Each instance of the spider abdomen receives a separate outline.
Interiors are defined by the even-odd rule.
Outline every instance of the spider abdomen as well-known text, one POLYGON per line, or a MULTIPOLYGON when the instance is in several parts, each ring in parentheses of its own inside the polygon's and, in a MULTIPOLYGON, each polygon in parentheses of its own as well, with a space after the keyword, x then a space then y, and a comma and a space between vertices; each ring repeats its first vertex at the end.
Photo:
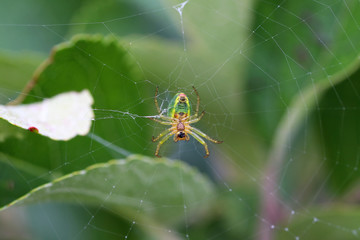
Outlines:
POLYGON ((188 97, 183 93, 177 93, 171 101, 168 108, 168 116, 172 118, 176 118, 190 116, 191 110, 191 106, 188 97))

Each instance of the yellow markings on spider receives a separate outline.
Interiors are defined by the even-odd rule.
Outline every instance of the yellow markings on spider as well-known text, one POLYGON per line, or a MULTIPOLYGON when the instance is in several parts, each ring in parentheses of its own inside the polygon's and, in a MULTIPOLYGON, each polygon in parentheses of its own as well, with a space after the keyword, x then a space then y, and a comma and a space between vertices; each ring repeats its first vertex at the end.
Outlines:
POLYGON ((184 140, 188 141, 190 137, 188 136, 190 135, 203 145, 205 149, 205 154, 204 158, 207 158, 209 155, 208 145, 203 138, 215 143, 219 144, 224 142, 213 139, 198 129, 190 125, 201 120, 205 113, 204 110, 199 116, 198 112, 199 112, 200 99, 199 95, 197 91, 194 86, 193 88, 197 96, 197 103, 195 113, 194 115, 191 115, 191 105, 189 100, 185 93, 178 93, 174 96, 169 105, 167 109, 167 117, 162 114, 157 101, 158 88, 157 86, 154 99, 157 110, 159 114, 158 118, 149 117, 153 120, 161 124, 166 125, 172 126, 162 132, 156 137, 152 137, 152 141, 155 142, 159 140, 155 153, 155 156, 160 157, 159 152, 161 145, 165 142, 172 136, 175 143, 179 141, 184 140))

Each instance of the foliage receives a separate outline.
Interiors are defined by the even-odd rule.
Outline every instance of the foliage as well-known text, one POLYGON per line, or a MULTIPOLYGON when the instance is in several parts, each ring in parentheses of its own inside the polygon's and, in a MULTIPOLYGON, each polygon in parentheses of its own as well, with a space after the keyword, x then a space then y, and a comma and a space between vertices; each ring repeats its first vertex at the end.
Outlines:
POLYGON ((54 230, 42 234, 38 227, 50 223, 38 210, 54 213, 60 238, 119 238, 99 231, 79 233, 70 226, 101 228, 113 233, 121 231, 126 238, 133 227, 132 239, 178 239, 189 234, 192 239, 207 239, 220 234, 221 239, 255 238, 267 235, 280 239, 291 239, 302 234, 305 239, 335 239, 356 237, 360 213, 357 207, 360 171, 358 171, 359 155, 360 86, 359 33, 359 2, 329 1, 326 6, 312 1, 288 1, 278 6, 278 1, 223 1, 210 0, 188 1, 181 14, 175 9, 179 1, 104 1, 86 0, 74 2, 33 0, 31 4, 24 0, 22 8, 7 1, 0 10, 0 33, 2 37, 0 59, 0 95, 14 104, 34 103, 67 91, 89 90, 94 99, 95 120, 89 134, 66 141, 58 141, 18 128, 1 120, 0 147, 0 218, 16 209, 24 209, 28 216, 38 218, 37 223, 27 223, 34 233, 33 238, 53 238, 54 230), (156 114, 153 98, 157 85, 160 90, 159 101, 167 103, 161 89, 177 86, 169 92, 188 91, 192 101, 196 102, 196 94, 189 92, 194 84, 201 95, 201 106, 209 113, 199 125, 204 131, 221 136, 224 144, 212 147, 221 149, 210 153, 214 161, 201 159, 202 154, 190 147, 179 162, 168 147, 165 152, 168 158, 158 159, 153 157, 155 146, 150 138, 162 129, 145 117, 156 114), (342 226, 342 231, 328 231, 329 225, 342 226), (14 19, 32 24, 13 26, 14 19), (277 214, 274 218, 266 207, 268 203, 277 214), (26 17, 27 8, 34 10, 34 14, 26 17), (271 234, 272 223, 279 231, 271 234), (19 33, 28 35, 25 40, 18 37, 19 33), (172 15, 162 9, 172 9, 172 15), (175 229, 174 233, 163 229, 175 229))

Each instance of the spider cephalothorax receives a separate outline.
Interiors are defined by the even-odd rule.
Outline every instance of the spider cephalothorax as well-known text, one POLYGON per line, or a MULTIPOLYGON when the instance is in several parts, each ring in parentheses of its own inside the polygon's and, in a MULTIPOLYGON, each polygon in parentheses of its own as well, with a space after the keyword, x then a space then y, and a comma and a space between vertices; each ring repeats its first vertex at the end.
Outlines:
POLYGON ((204 116, 205 112, 204 111, 198 116, 200 100, 197 90, 193 87, 194 90, 197 96, 197 104, 195 114, 191 116, 191 106, 188 97, 183 93, 177 93, 170 102, 167 110, 168 116, 164 116, 161 112, 157 100, 158 87, 156 90, 155 95, 155 104, 158 111, 160 120, 156 118, 150 118, 153 120, 162 124, 167 125, 171 125, 171 127, 167 129, 160 133, 158 137, 152 139, 153 142, 160 140, 157 146, 156 150, 155 155, 159 157, 159 151, 160 147, 164 142, 168 140, 170 136, 174 135, 174 141, 184 140, 189 141, 189 135, 191 135, 204 146, 206 154, 205 158, 209 156, 209 152, 208 147, 204 140, 200 137, 202 137, 215 143, 222 143, 222 141, 218 141, 211 138, 204 133, 198 129, 189 125, 197 122, 204 116))

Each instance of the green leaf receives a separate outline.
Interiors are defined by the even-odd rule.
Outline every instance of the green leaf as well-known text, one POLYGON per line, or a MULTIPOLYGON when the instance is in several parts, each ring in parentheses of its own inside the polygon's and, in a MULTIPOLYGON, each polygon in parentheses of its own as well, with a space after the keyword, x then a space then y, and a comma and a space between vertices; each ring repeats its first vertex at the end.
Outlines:
POLYGON ((294 215, 289 224, 284 225, 281 229, 288 228, 288 231, 277 231, 278 234, 276 239, 280 240, 289 238, 293 239, 297 236, 301 239, 323 239, 332 240, 345 239, 349 240, 354 239, 358 239, 359 234, 360 210, 358 207, 346 205, 340 205, 319 209, 312 209, 304 213, 300 212, 298 214, 294 215))
MULTIPOLYGON (((80 169, 86 168, 90 164, 107 161, 111 159, 122 157, 132 152, 153 154, 155 145, 151 143, 151 130, 148 119, 139 117, 147 114, 148 107, 140 102, 144 97, 143 92, 139 90, 141 78, 133 60, 115 38, 99 36, 79 35, 70 41, 56 46, 51 55, 37 70, 32 80, 26 88, 22 97, 26 96, 24 103, 32 103, 44 98, 49 98, 67 91, 81 91, 85 89, 89 90, 94 99, 94 104, 96 124, 92 126, 91 135, 83 137, 77 137, 67 142, 59 141, 55 142, 39 135, 25 130, 21 132, 23 138, 16 137, 8 138, 0 146, 0 151, 8 155, 45 170, 42 174, 52 178, 80 169), (138 119, 130 114, 138 114, 138 119)), ((32 181, 29 187, 33 188, 38 186, 38 182, 32 181)), ((18 102, 22 100, 20 96, 18 102)))
MULTIPOLYGON (((274 184, 279 173, 278 169, 281 169, 284 162, 289 153, 287 147, 289 142, 295 142, 300 128, 313 109, 320 110, 319 102, 325 93, 349 78, 352 74, 358 70, 360 66, 360 59, 357 53, 349 50, 352 54, 345 54, 344 49, 352 48, 351 44, 347 41, 340 41, 339 45, 344 43, 342 51, 337 45, 331 45, 337 52, 338 59, 328 57, 328 50, 321 54, 321 60, 326 64, 332 64, 331 68, 323 70, 317 69, 322 62, 314 63, 313 68, 319 72, 319 74, 313 74, 308 77, 313 83, 304 84, 293 96, 289 95, 289 105, 286 112, 282 117, 276 129, 276 132, 272 142, 273 144, 268 157, 268 162, 267 175, 274 180, 273 184, 269 184, 267 191, 271 191, 275 188, 274 184), (341 57, 343 64, 331 62, 340 59, 341 57), (320 77, 325 73, 326 76, 322 78, 320 77)), ((354 19, 344 19, 344 25, 349 28, 347 33, 353 39, 360 38, 352 25, 347 22, 354 19)), ((332 37, 335 40, 345 38, 344 33, 340 27, 334 29, 332 37)), ((333 158, 330 162, 331 167, 337 164, 338 158, 333 154, 328 155, 333 158)), ((332 134, 334 128, 338 128, 339 126, 332 125, 331 128, 326 127, 326 134, 332 134)), ((337 186, 341 185, 345 188, 349 182, 342 181, 337 186)), ((337 96, 337 101, 350 93, 343 92, 344 96, 337 96)), ((356 9, 360 7, 359 3, 349 9, 356 9)), ((344 11, 345 6, 341 5, 337 10, 344 11)), ((324 147, 327 149, 334 146, 329 145, 324 147)), ((322 139, 326 145, 330 142, 322 139)), ((297 89, 300 86, 292 86, 297 89)), ((351 180, 347 177, 345 181, 351 180)), ((352 173, 355 172, 352 167, 352 173)), ((344 177, 343 173, 340 177, 344 177)), ((281 91, 286 93, 286 90, 281 91)), ((357 174, 351 177, 356 177, 357 174)), ((299 11, 302 9, 298 7, 299 11)), ((337 150, 339 148, 332 148, 337 150)), ((254 106, 260 106, 255 104, 254 106)))
MULTIPOLYGON (((271 194, 274 190, 278 188, 278 183, 280 179, 281 170, 288 153, 287 144, 289 142, 294 141, 301 125, 308 113, 309 109, 313 109, 316 104, 318 99, 322 97, 325 92, 335 84, 341 83, 347 76, 359 68, 360 64, 359 58, 351 64, 351 65, 339 72, 333 76, 330 83, 326 81, 321 81, 314 87, 309 87, 301 94, 296 97, 291 104, 290 109, 279 124, 276 134, 274 137, 273 145, 268 156, 268 165, 265 173, 267 177, 266 180, 266 186, 264 189, 263 196, 268 196, 263 199, 263 204, 262 206, 265 212, 264 215, 269 218, 270 208, 266 209, 266 205, 270 202, 275 205, 271 208, 277 208, 279 203, 274 199, 278 198, 277 194, 271 194)), ((261 223, 264 229, 264 234, 268 234, 272 229, 267 228, 265 224, 261 223)), ((346 178, 345 182, 347 185, 350 178, 346 178)), ((303 181, 303 174, 299 180, 299 181, 303 181)), ((343 180, 341 184, 345 184, 343 180)))
POLYGON ((154 217, 160 221, 168 223, 174 223, 184 216, 184 211, 191 215, 205 208, 209 202, 213 191, 213 187, 211 183, 199 173, 181 162, 164 159, 156 159, 148 158, 138 155, 134 155, 125 160, 114 160, 109 162, 92 165, 83 170, 77 171, 61 177, 44 185, 38 187, 8 205, 3 207, 2 211, 13 206, 21 206, 51 201, 70 202, 79 202, 82 204, 90 204, 107 207, 121 215, 132 216, 138 211, 145 215, 154 217), (167 208, 168 205, 180 207, 175 207, 167 208))
MULTIPOLYGON (((269 222, 276 225, 279 219, 273 217, 274 211, 280 211, 278 191, 273 195, 274 190, 279 188, 279 183, 285 159, 289 156, 288 146, 296 144, 300 127, 304 124, 312 110, 318 107, 318 103, 325 92, 346 79, 360 67, 360 59, 358 55, 358 51, 354 51, 358 46, 360 38, 356 24, 352 24, 359 16, 354 13, 360 7, 359 3, 353 2, 348 6, 342 2, 332 2, 330 11, 318 11, 325 6, 307 2, 286 2, 282 8, 274 12, 273 21, 266 21, 268 25, 264 25, 261 29, 269 29, 269 31, 260 31, 261 45, 260 52, 256 52, 254 56, 254 67, 252 74, 251 83, 260 84, 265 91, 259 91, 259 94, 251 94, 249 101, 251 109, 262 113, 262 117, 257 119, 257 126, 260 133, 272 145, 268 157, 268 165, 265 172, 266 176, 264 183, 262 206, 262 214, 265 219, 273 219, 269 222), (306 18, 304 24, 297 24, 293 31, 292 26, 299 22, 298 16, 302 16, 310 9, 320 14, 312 14, 306 18), (296 47, 300 47, 305 57, 295 58, 296 54, 291 54, 296 47), (315 31, 314 23, 319 24, 319 30, 315 31), (276 23, 283 22, 287 18, 286 25, 276 23), (344 16, 339 20, 336 16, 344 16), (335 22, 331 25, 327 20, 335 22), (267 91, 264 86, 269 86, 267 91), (316 39, 312 40, 315 34, 316 39)), ((274 4, 259 6, 263 16, 269 16, 269 10, 277 8, 274 4)), ((263 236, 272 235, 271 230, 262 221, 259 228, 263 236)))
MULTIPOLYGON (((36 102, 40 98, 48 98, 67 91, 81 91, 85 89, 89 90, 94 99, 95 119, 99 120, 93 128, 92 133, 100 136, 110 142, 118 141, 128 135, 132 135, 137 136, 138 140, 130 141, 119 141, 122 148, 135 152, 140 151, 145 148, 138 146, 150 144, 151 135, 149 131, 145 131, 146 126, 142 126, 144 122, 148 122, 148 120, 139 118, 135 121, 130 114, 124 114, 127 112, 135 113, 141 115, 146 113, 146 106, 138 103, 142 97, 135 82, 140 82, 140 76, 134 67, 135 63, 121 46, 115 38, 111 37, 81 35, 76 37, 71 41, 56 46, 48 60, 40 66, 33 80, 29 85, 23 96, 26 96, 25 103, 36 102)), ((35 136, 30 135, 28 141, 34 143, 21 146, 21 148, 15 149, 20 144, 11 143, 11 147, 5 145, 2 147, 3 151, 7 151, 23 160, 23 156, 30 162, 38 161, 31 156, 27 157, 25 153, 21 158, 21 153, 39 151, 44 142, 31 139, 35 136)), ((70 152, 81 150, 80 146, 76 144, 69 144, 70 152)), ((79 144, 88 143, 87 148, 90 146, 89 141, 83 138, 81 141, 79 138, 79 144)), ((43 159, 47 162, 48 156, 44 155, 39 160, 43 159)), ((64 143, 59 142, 59 147, 64 146, 64 143)), ((110 158, 102 158, 103 161, 110 158)), ((52 145, 55 143, 47 143, 52 145)))
MULTIPOLYGON (((260 117, 257 113, 252 115, 258 133, 265 138, 264 143, 270 143, 273 136, 282 118, 296 107, 301 108, 305 111, 311 111, 315 104, 309 106, 305 95, 312 87, 317 88, 318 83, 328 89, 336 83, 334 75, 342 71, 342 80, 351 74, 354 69, 349 72, 343 71, 349 68, 358 58, 358 51, 360 40, 357 24, 360 20, 359 14, 360 4, 354 1, 348 3, 337 1, 329 1, 325 4, 332 8, 327 8, 321 3, 309 0, 305 1, 291 1, 285 2, 278 8, 276 2, 263 2, 257 6, 258 17, 254 25, 259 27, 254 35, 254 49, 253 54, 250 58, 253 63, 250 67, 250 77, 248 81, 248 88, 252 93, 247 95, 249 111, 262 113, 260 117), (295 98, 299 101, 295 106, 295 98)), ((314 89, 313 94, 319 94, 314 89)), ((322 95, 317 95, 319 100, 322 95)))
POLYGON ((318 138, 325 143, 323 149, 327 157, 326 165, 328 171, 332 173, 329 179, 329 183, 337 194, 341 194, 355 181, 360 178, 359 163, 360 129, 359 125, 360 119, 360 94, 360 82, 358 81, 360 77, 360 70, 359 70, 345 81, 331 89, 325 94, 320 104, 319 109, 320 113, 316 122, 321 124, 317 124, 318 138))
MULTIPOLYGON (((62 203, 45 203, 47 204, 31 205, 26 207, 16 208, 12 208, 3 212, 3 216, 18 212, 24 209, 25 215, 27 222, 27 228, 31 229, 31 239, 53 239, 55 230, 59 239, 72 239, 76 234, 76 238, 80 240, 92 240, 105 238, 108 240, 118 240, 120 236, 124 236, 128 232, 128 238, 134 240, 138 239, 157 240, 177 239, 174 233, 163 231, 164 225, 158 225, 153 221, 147 224, 142 221, 137 220, 135 226, 129 231, 132 226, 132 222, 127 219, 120 216, 111 211, 99 210, 98 206, 86 206, 86 207, 78 205, 62 203), (89 213, 97 213, 91 220, 89 225, 89 213), (78 229, 85 229, 80 234, 78 229), (106 233, 98 229, 106 229, 106 233)), ((13 217, 4 224, 1 225, 2 229, 11 229, 13 239, 21 239, 21 231, 14 230, 12 226, 19 225, 19 220, 13 217)), ((131 220, 135 216, 130 216, 131 220)))
POLYGON ((31 183, 30 185, 29 179, 36 180, 35 182, 38 184, 43 184, 49 181, 50 179, 49 175, 42 176, 46 170, 21 160, 5 154, 0 153, 0 205, 2 206, 20 197, 25 193, 32 190, 31 183))

